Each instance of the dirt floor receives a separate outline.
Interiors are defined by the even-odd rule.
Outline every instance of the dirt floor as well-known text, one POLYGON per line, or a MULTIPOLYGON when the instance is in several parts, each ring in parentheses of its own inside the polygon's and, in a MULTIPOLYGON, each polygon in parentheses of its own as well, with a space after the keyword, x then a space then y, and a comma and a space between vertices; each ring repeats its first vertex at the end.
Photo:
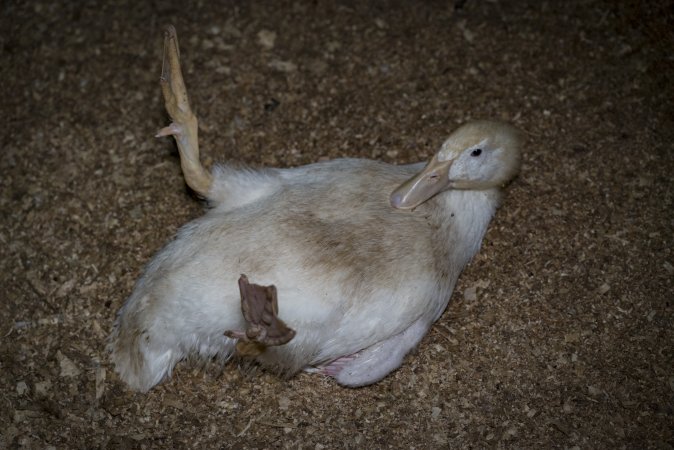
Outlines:
POLYGON ((111 2, 115 7, 82 2, 3 2, 0 18, 0 111, 6 123, 0 131, 0 298, 0 448, 674 448, 674 185, 674 76, 674 5, 670 2, 468 0, 461 2, 196 2, 111 2), (146 394, 131 393, 114 373, 104 347, 114 318, 148 260, 185 223, 201 214, 203 206, 185 189, 173 141, 152 137, 167 121, 159 89, 163 25, 173 23, 180 34, 185 78, 200 121, 201 146, 206 161, 240 161, 252 165, 293 166, 347 155, 400 163, 427 159, 456 125, 472 118, 498 117, 515 123, 529 135, 521 175, 513 182, 477 256, 462 275, 447 310, 402 368, 374 386, 350 390, 318 375, 302 374, 286 382, 261 370, 243 370, 234 364, 197 371, 180 364, 171 379, 146 394))

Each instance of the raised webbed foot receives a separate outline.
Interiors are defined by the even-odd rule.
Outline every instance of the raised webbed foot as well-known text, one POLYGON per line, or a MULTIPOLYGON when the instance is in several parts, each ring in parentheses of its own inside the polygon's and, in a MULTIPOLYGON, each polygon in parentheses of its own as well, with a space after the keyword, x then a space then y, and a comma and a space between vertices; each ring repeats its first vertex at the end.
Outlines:
POLYGON ((246 331, 228 330, 223 333, 228 337, 238 339, 237 350, 244 354, 261 353, 266 347, 284 345, 294 338, 296 332, 287 326, 278 316, 278 306, 277 291, 275 285, 265 286, 249 283, 246 275, 242 275, 238 281, 241 298, 241 309, 247 325, 246 331))
POLYGON ((199 160, 198 131, 198 121, 190 106, 188 97, 181 69, 177 34, 174 26, 168 26, 165 31, 164 46, 164 59, 160 82, 165 103, 165 107, 173 122, 168 126, 162 129, 157 133, 157 137, 172 135, 176 140, 181 160, 181 165, 186 183, 200 196, 206 197, 212 184, 212 175, 204 169, 199 160))

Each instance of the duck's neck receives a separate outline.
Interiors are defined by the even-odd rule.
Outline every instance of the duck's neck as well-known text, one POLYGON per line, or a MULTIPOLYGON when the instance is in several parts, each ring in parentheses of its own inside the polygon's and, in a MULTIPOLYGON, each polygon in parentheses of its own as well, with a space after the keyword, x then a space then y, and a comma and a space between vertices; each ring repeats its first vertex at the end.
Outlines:
POLYGON ((435 219, 438 225, 437 232, 442 235, 437 238, 444 239, 447 244, 448 257, 454 262, 459 263, 459 271, 478 251, 489 223, 499 205, 501 196, 498 188, 483 190, 450 190, 436 197, 439 208, 436 208, 435 219))

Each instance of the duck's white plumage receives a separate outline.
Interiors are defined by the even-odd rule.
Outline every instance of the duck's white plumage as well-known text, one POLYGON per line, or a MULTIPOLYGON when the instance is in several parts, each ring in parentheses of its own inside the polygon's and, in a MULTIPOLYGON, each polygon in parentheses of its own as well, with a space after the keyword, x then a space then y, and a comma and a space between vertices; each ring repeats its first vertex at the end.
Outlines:
POLYGON ((213 207, 202 217, 184 226, 173 240, 155 256, 118 315, 111 338, 112 359, 119 374, 131 387, 144 392, 167 376, 178 361, 190 355, 228 358, 234 351, 236 340, 223 336, 224 330, 245 329, 237 280, 244 273, 253 283, 277 286, 279 316, 297 335, 287 344, 268 348, 256 358, 261 364, 287 374, 315 366, 344 385, 357 386, 375 382, 399 367, 405 354, 415 347, 445 308, 459 274, 477 250, 499 202, 499 187, 515 175, 520 160, 517 132, 507 124, 483 121, 466 124, 453 133, 430 164, 396 166, 370 160, 342 159, 289 169, 250 170, 221 166, 213 169, 205 195, 213 207))

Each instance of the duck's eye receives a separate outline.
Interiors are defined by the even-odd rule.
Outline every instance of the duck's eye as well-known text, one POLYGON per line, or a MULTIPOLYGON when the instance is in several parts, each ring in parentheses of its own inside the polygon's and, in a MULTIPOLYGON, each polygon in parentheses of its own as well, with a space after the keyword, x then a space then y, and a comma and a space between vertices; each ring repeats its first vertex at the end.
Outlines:
POLYGON ((478 148, 479 149, 475 149, 471 152, 471 156, 473 157, 476 157, 480 155, 482 153, 482 149, 478 148))

